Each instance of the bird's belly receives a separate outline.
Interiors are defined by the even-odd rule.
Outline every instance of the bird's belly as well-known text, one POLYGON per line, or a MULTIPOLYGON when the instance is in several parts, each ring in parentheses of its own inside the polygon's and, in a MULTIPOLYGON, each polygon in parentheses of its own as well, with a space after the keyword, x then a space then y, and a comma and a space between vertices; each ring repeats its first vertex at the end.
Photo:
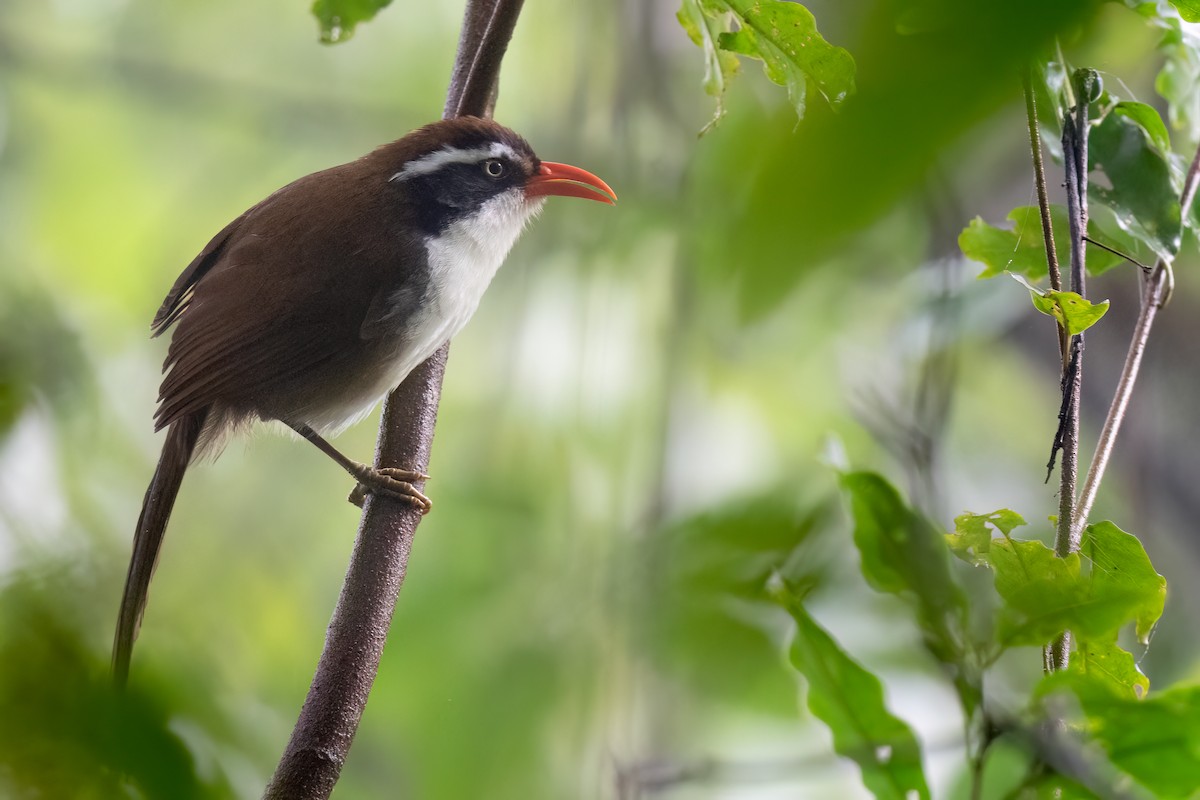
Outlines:
MULTIPOLYGON (((307 410, 305 422, 318 431, 336 433, 366 417, 379 401, 402 382, 409 373, 461 330, 474 314, 484 293, 510 249, 521 228, 513 225, 511 236, 497 237, 485 228, 462 222, 451 225, 441 236, 426 240, 429 271, 429 282, 419 310, 405 318, 398 319, 398 328, 379 345, 369 364, 359 366, 353 379, 344 382, 344 389, 333 402, 307 410)), ((521 207, 520 213, 528 215, 529 211, 521 207)))
POLYGON ((476 306, 457 305, 447 309, 431 299, 426 307, 410 318, 404 330, 379 342, 367 363, 355 365, 340 382, 341 391, 320 406, 305 408, 305 423, 319 432, 333 435, 364 419, 384 397, 394 389, 421 363, 430 357, 444 343, 454 336, 467 323, 476 306))

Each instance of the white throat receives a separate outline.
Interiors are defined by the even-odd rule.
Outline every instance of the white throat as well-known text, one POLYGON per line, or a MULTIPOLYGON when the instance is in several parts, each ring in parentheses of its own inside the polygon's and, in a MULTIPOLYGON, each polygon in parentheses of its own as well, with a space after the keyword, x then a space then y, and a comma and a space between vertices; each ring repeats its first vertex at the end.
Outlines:
POLYGON ((425 239, 431 280, 426 295, 429 312, 439 324, 441 338, 433 344, 430 352, 459 331, 474 313, 485 291, 526 225, 542 208, 542 200, 527 201, 521 188, 513 188, 486 201, 473 215, 453 222, 437 236, 425 239))
POLYGON ((421 310, 406 322, 402 348, 387 375, 381 377, 381 394, 395 387, 415 367, 461 330, 475 312, 485 291, 527 223, 541 210, 543 199, 528 201, 522 188, 514 188, 491 198, 472 215, 451 223, 437 235, 425 238, 429 272, 429 279, 421 310))

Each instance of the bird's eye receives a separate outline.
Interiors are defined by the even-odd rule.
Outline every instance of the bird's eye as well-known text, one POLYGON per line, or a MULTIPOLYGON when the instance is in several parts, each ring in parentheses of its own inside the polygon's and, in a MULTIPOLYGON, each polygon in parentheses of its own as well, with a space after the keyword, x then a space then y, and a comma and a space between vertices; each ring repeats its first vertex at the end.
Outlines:
POLYGON ((483 162, 483 169, 486 175, 492 178, 500 178, 505 174, 506 170, 504 163, 498 159, 490 159, 483 162))

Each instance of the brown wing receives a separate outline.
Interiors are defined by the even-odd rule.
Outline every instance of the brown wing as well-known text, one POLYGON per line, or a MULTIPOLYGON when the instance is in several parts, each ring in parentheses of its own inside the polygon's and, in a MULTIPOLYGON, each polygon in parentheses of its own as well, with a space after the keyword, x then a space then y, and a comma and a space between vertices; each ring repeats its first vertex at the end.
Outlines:
POLYGON ((183 271, 177 279, 156 314, 151 324, 152 336, 157 337, 172 325, 187 308, 191 298, 191 290, 218 261, 226 245, 249 214, 253 212, 253 208, 237 218, 218 233, 183 271))
POLYGON ((353 371, 365 338, 376 333, 369 323, 379 314, 380 298, 410 298, 411 308, 389 307, 388 318, 399 330, 423 294, 425 277, 424 248, 404 223, 405 207, 378 185, 387 179, 361 175, 357 162, 304 178, 272 195, 224 229, 180 276, 159 313, 162 328, 178 320, 166 361, 156 428, 213 404, 262 416, 278 416, 296 394, 310 391, 305 380, 329 380, 338 369, 353 371))

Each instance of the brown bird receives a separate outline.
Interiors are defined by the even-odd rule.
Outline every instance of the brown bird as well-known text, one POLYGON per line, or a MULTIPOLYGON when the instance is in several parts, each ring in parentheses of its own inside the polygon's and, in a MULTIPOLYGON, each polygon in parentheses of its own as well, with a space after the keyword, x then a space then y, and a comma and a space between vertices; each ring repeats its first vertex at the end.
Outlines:
POLYGON ((518 236, 550 194, 616 202, 609 185, 579 167, 540 161, 524 138, 491 120, 464 117, 430 124, 349 163, 308 175, 274 192, 221 230, 179 276, 152 322, 154 337, 175 326, 165 363, 155 430, 167 429, 166 440, 139 517, 114 642, 113 671, 119 686, 127 681, 131 652, 164 533, 187 466, 200 454, 216 452, 227 435, 257 420, 278 420, 312 442, 359 482, 350 498, 360 505, 366 492, 385 493, 429 511, 429 501, 413 484, 428 477, 403 469, 376 469, 345 457, 323 438, 360 420, 415 367, 464 327, 518 236))

